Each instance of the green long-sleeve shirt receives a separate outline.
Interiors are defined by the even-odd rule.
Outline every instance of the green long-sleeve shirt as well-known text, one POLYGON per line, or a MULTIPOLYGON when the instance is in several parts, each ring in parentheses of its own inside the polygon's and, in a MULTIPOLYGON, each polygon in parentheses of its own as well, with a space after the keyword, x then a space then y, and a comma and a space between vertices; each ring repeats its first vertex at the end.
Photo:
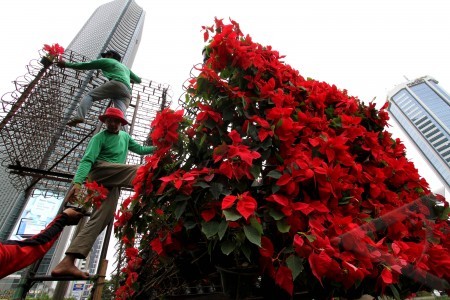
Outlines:
POLYGON ((123 83, 131 90, 130 81, 137 83, 141 83, 141 78, 134 74, 130 69, 120 62, 114 59, 110 58, 102 58, 88 62, 75 63, 67 62, 65 64, 66 67, 79 70, 86 70, 101 69, 103 74, 107 79, 111 80, 115 80, 123 83))
POLYGON ((157 148, 153 146, 143 146, 138 144, 128 133, 121 131, 116 135, 105 130, 98 133, 92 137, 81 160, 74 178, 73 182, 81 184, 85 180, 93 165, 97 161, 103 161, 122 164, 125 163, 128 150, 140 155, 149 154, 153 152, 157 148))

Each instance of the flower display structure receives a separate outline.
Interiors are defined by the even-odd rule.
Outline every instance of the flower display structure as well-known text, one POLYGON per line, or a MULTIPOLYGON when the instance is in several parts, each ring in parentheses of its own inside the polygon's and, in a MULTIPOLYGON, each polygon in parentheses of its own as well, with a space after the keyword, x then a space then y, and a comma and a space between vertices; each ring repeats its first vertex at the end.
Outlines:
POLYGON ((303 77, 294 69, 282 61, 283 57, 269 46, 262 46, 243 34, 237 22, 215 19, 214 26, 203 26, 206 45, 204 62, 198 69, 199 75, 190 80, 183 110, 175 111, 167 109, 158 114, 152 124, 151 140, 158 149, 152 156, 147 156, 134 181, 135 194, 123 203, 116 217, 116 233, 126 246, 126 264, 123 268, 124 284, 116 291, 117 299, 129 299, 149 290, 156 291, 161 288, 164 271, 186 257, 193 257, 192 262, 207 257, 207 266, 219 266, 237 269, 257 265, 260 275, 269 278, 289 296, 298 291, 307 291, 318 299, 340 296, 349 297, 362 294, 381 295, 388 294, 400 299, 422 290, 449 290, 450 268, 449 207, 441 195, 432 194, 426 181, 406 157, 404 144, 386 131, 388 124, 387 103, 378 110, 373 102, 366 104, 333 85, 303 77))

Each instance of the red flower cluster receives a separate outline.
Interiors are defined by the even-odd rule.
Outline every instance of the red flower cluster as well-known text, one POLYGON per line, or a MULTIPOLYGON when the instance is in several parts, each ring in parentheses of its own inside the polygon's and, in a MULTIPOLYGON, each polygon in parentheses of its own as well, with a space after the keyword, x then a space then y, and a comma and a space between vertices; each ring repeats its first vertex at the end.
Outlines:
MULTIPOLYGON (((143 195, 149 195, 156 192, 154 181, 164 181, 163 177, 157 180, 158 176, 165 164, 171 163, 173 159, 172 150, 179 142, 179 127, 184 119, 182 110, 178 111, 174 111, 170 109, 166 109, 159 113, 151 124, 152 130, 150 136, 152 140, 152 144, 158 148, 151 156, 145 157, 145 164, 139 168, 133 182, 135 194, 129 198, 125 199, 115 217, 116 220, 114 224, 116 233, 126 248, 126 253, 127 265, 122 269, 125 279, 125 283, 116 292, 116 299, 129 299, 135 294, 138 289, 139 284, 137 281, 139 268, 142 264, 142 260, 138 255, 138 251, 135 247, 136 234, 141 234, 134 228, 129 228, 138 222, 136 218, 148 225, 142 216, 143 211, 150 215, 154 224, 159 230, 158 234, 162 235, 166 230, 165 222, 162 210, 150 208, 150 203, 142 203, 143 195), (139 215, 135 211, 139 206, 141 210, 139 215)), ((148 243, 157 251, 162 251, 162 245, 158 239, 148 243)), ((158 188, 158 194, 162 193, 165 186, 157 184, 158 188)), ((170 236, 164 243, 166 245, 170 244, 170 236)), ((189 175, 182 176, 185 180, 189 180, 189 175)), ((175 174, 170 175, 175 178, 175 174)), ((180 179, 180 184, 183 180, 184 179, 180 179)))
POLYGON ((83 200, 86 204, 94 206, 95 208, 99 208, 107 197, 108 193, 109 192, 107 188, 103 187, 103 185, 99 184, 95 181, 91 181, 93 182, 87 182, 86 181, 85 186, 87 190, 87 197, 83 200))
POLYGON ((420 289, 448 289, 450 276, 449 204, 439 195, 430 194, 427 182, 421 178, 413 164, 405 158, 405 146, 384 129, 388 126, 387 104, 377 111, 373 102, 366 105, 356 98, 326 83, 304 78, 295 70, 281 61, 282 57, 270 47, 254 43, 249 36, 244 36, 236 22, 226 25, 216 18, 214 26, 204 27, 206 40, 215 31, 205 51, 206 58, 198 76, 190 81, 186 110, 195 112, 196 118, 191 127, 182 116, 183 112, 163 111, 153 122, 152 141, 161 149, 148 159, 134 181, 136 193, 121 213, 128 216, 120 221, 120 235, 130 240, 139 235, 143 253, 150 248, 164 261, 168 257, 178 257, 187 249, 205 250, 211 253, 211 264, 247 262, 261 266, 261 274, 273 278, 274 282, 290 294, 302 289, 325 297, 344 296, 357 290, 376 295, 390 293, 404 297, 420 289))
POLYGON ((64 48, 57 43, 52 45, 51 46, 47 44, 44 44, 43 50, 47 52, 47 55, 50 60, 59 59, 60 59, 61 55, 64 54, 64 48))
POLYGON ((122 271, 126 276, 125 284, 121 285, 116 292, 116 300, 127 300, 131 298, 135 294, 135 290, 136 284, 138 278, 138 274, 137 272, 140 267, 142 263, 142 258, 138 257, 139 252, 136 248, 132 247, 126 249, 125 254, 127 265, 122 271))
POLYGON ((183 112, 182 110, 174 112, 170 109, 165 109, 160 113, 156 116, 151 125, 153 129, 151 135, 153 145, 157 147, 159 151, 167 151, 170 147, 178 142, 179 136, 177 131, 180 124, 183 120, 183 112))
POLYGON ((85 210, 89 210, 92 208, 99 208, 102 204, 105 199, 106 199, 109 192, 107 188, 100 184, 100 185, 95 181, 90 182, 86 182, 82 188, 80 192, 76 198, 72 203, 76 204, 79 207, 85 210))

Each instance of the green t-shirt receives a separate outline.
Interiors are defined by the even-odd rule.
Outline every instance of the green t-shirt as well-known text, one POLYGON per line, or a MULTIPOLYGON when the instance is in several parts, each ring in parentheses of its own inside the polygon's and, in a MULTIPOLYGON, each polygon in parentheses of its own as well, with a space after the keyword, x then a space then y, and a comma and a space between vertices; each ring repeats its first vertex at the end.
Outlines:
POLYGON ((128 150, 140 155, 149 154, 153 152, 157 148, 153 146, 143 146, 138 144, 128 133, 121 131, 116 135, 105 130, 98 133, 92 137, 81 160, 73 181, 75 183, 83 183, 91 169, 93 165, 96 161, 103 161, 122 164, 125 163, 128 150))
POLYGON ((110 58, 102 58, 88 62, 75 63, 67 62, 65 64, 66 67, 74 69, 82 70, 86 70, 101 69, 103 74, 107 79, 111 80, 115 80, 124 83, 131 91, 130 81, 137 83, 141 83, 141 78, 134 74, 130 69, 120 62, 114 59, 110 58))

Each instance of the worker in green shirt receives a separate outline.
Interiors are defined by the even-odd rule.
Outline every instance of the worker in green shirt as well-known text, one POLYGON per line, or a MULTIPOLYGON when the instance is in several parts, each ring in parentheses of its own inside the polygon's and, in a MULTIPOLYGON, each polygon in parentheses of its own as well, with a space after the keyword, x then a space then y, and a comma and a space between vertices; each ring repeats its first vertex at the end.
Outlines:
POLYGON ((141 83, 141 78, 132 72, 128 67, 121 63, 121 55, 112 49, 101 54, 102 58, 90 61, 91 62, 74 63, 62 61, 57 62, 57 66, 64 68, 69 68, 79 70, 87 70, 100 69, 104 75, 109 81, 90 91, 81 101, 76 112, 76 116, 67 123, 68 126, 74 126, 85 121, 86 114, 92 105, 93 101, 97 101, 110 98, 113 102, 113 106, 121 110, 126 117, 126 112, 131 100, 131 89, 130 82, 137 83, 141 83))
POLYGON ((132 181, 140 165, 129 165, 125 164, 126 156, 128 150, 140 155, 149 154, 155 151, 155 147, 151 146, 141 146, 126 132, 120 129, 121 125, 129 124, 124 117, 122 111, 116 108, 111 107, 106 110, 106 112, 98 118, 106 124, 106 129, 93 136, 88 145, 84 155, 81 160, 73 180, 73 186, 66 198, 70 200, 73 197, 77 197, 80 192, 81 186, 85 180, 94 181, 101 184, 109 190, 107 198, 100 207, 92 213, 90 219, 72 241, 62 261, 56 266, 52 272, 52 276, 70 276, 85 279, 89 277, 89 274, 81 271, 75 265, 75 259, 83 259, 87 257, 97 237, 110 222, 114 216, 120 192, 120 187, 132 187, 132 181))

